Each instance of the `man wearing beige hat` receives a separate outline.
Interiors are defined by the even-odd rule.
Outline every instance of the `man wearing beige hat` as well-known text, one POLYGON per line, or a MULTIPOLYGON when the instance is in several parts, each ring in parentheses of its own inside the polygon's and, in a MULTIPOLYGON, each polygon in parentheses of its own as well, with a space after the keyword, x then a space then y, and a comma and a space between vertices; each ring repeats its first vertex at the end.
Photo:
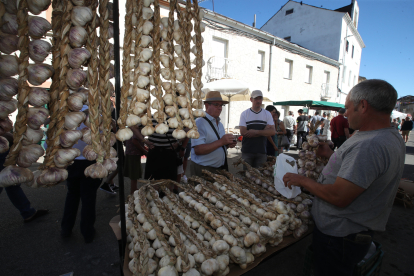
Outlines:
POLYGON ((262 108, 263 95, 260 90, 254 90, 251 94, 250 100, 252 103, 252 107, 241 113, 239 126, 241 135, 243 136, 242 145, 242 158, 253 167, 258 168, 267 160, 266 149, 266 145, 267 137, 275 135, 276 132, 272 116, 270 112, 262 108))
POLYGON ((211 91, 207 93, 204 103, 206 112, 206 117, 196 119, 196 123, 200 136, 198 139, 191 139, 191 143, 192 147, 191 152, 191 158, 190 171, 191 175, 202 176, 202 171, 203 169, 214 172, 218 169, 228 169, 227 162, 227 148, 235 148, 236 142, 232 134, 225 134, 224 126, 220 121, 220 116, 223 106, 229 102, 223 100, 219 91, 211 91))

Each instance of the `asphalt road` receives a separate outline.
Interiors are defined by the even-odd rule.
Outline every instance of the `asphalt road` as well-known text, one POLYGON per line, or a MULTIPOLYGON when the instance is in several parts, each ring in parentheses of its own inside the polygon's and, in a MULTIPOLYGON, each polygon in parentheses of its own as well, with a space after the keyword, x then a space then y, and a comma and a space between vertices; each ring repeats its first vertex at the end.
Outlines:
MULTIPOLYGON (((85 244, 79 230, 79 218, 71 238, 64 240, 60 237, 60 224, 66 193, 66 187, 64 183, 51 188, 34 189, 23 186, 24 191, 34 207, 39 209, 46 208, 50 210, 49 214, 25 225, 19 213, 10 202, 5 192, 0 195, 0 275, 5 276, 53 276, 74 272, 73 276, 120 275, 118 243, 109 225, 111 218, 118 214, 119 200, 117 196, 109 195, 102 191, 98 191, 97 204, 97 216, 95 225, 97 232, 94 242, 90 244, 85 244)), ((406 209, 400 205, 394 205, 387 227, 386 231, 382 233, 376 233, 374 239, 381 244, 385 253, 382 265, 381 275, 403 276, 414 275, 413 249, 414 241, 414 209, 406 209)), ((305 250, 311 242, 311 235, 270 257, 252 270, 245 275, 301 275, 305 257, 305 250)), ((407 144, 406 164, 403 177, 414 180, 414 137, 412 136, 407 144)), ((229 153, 230 165, 241 153, 234 149, 229 153)), ((129 191, 129 180, 125 178, 125 190, 129 191)), ((232 172, 240 171, 241 167, 235 168, 231 167, 232 172)), ((298 153, 291 150, 290 155, 298 153)))

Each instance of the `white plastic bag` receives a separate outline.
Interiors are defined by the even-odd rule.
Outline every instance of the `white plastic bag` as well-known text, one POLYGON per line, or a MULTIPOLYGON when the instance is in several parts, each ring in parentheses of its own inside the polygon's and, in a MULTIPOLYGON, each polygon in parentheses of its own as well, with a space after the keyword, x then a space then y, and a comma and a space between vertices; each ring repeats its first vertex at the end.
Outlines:
POLYGON ((284 185, 283 178, 286 173, 293 173, 297 174, 298 170, 296 162, 294 158, 285 154, 280 154, 276 160, 276 164, 274 170, 274 184, 275 188, 279 193, 287 198, 293 198, 301 193, 300 187, 294 186, 290 189, 284 185))
POLYGON ((290 144, 292 145, 296 145, 297 143, 297 136, 295 133, 292 137, 290 144))

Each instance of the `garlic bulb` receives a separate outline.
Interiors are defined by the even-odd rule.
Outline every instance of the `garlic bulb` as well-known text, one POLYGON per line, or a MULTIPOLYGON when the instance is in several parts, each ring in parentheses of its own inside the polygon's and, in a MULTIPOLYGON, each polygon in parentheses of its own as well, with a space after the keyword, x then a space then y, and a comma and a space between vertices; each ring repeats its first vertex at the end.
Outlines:
POLYGON ((10 54, 18 50, 18 42, 19 38, 15 35, 4 34, 0 33, 0 51, 6 54, 10 54))
POLYGON ((53 167, 46 170, 44 170, 36 180, 37 184, 41 186, 57 184, 66 180, 68 176, 68 174, 67 170, 53 167))
POLYGON ((30 182, 33 178, 33 174, 29 169, 20 167, 14 165, 10 165, 3 169, 0 173, 0 186, 2 187, 6 187, 22 183, 30 182))
POLYGON ((147 110, 147 105, 143 103, 139 102, 136 102, 134 107, 133 112, 135 115, 139 115, 143 113, 147 110))
POLYGON ((90 52, 87 49, 83 48, 77 48, 70 50, 68 56, 68 60, 69 64, 71 67, 76 69, 81 68, 81 66, 87 63, 91 56, 90 52))
POLYGON ((46 108, 42 107, 29 107, 29 109, 27 114, 28 122, 27 120, 27 125, 31 128, 36 130, 40 128, 40 126, 44 124, 45 120, 49 117, 49 112, 46 108))
POLYGON ((190 117, 189 112, 187 108, 180 108, 179 111, 180 116, 184 119, 189 119, 190 117))
POLYGON ((153 51, 148 48, 144 48, 141 52, 139 57, 141 58, 139 59, 141 62, 145 62, 149 60, 152 56, 153 53, 151 52, 153 51))
POLYGON ((145 125, 149 124, 148 123, 152 125, 152 117, 150 116, 145 115, 141 117, 141 124, 145 126, 145 125))
POLYGON ((148 20, 152 18, 153 17, 153 13, 154 13, 152 9, 150 8, 144 7, 142 10, 142 17, 144 20, 148 20))
POLYGON ((174 57, 174 62, 176 67, 180 69, 183 69, 184 64, 183 63, 183 59, 180 57, 174 57))
POLYGON ((15 75, 18 74, 18 60, 16 56, 12 55, 0 55, 0 75, 6 77, 10 77, 15 75))
POLYGON ((145 136, 149 136, 153 134, 155 130, 152 126, 148 125, 144 127, 141 131, 142 135, 145 136))
POLYGON ((91 131, 88 127, 81 129, 82 135, 81 140, 85 142, 86 144, 90 145, 92 144, 91 137, 91 131))
POLYGON ((152 45, 153 41, 152 37, 147 35, 142 35, 141 38, 140 45, 138 45, 144 48, 148 47, 148 46, 152 45))
POLYGON ((180 95, 185 95, 186 93, 185 85, 182 83, 177 83, 176 88, 180 95))
POLYGON ((191 129, 191 130, 187 132, 187 137, 193 139, 198 139, 200 135, 199 135, 198 131, 194 130, 196 129, 191 129))
POLYGON ((125 128, 123 129, 119 129, 116 134, 116 138, 120 141, 125 141, 131 139, 132 135, 133 137, 133 133, 129 128, 125 128))
POLYGON ((163 53, 168 53, 169 51, 169 45, 170 45, 168 41, 162 41, 161 43, 161 47, 160 45, 161 49, 165 52, 163 53))
POLYGON ((10 132, 12 129, 13 128, 13 124, 11 120, 7 117, 3 119, 0 119, 0 130, 2 130, 4 132, 10 132))
POLYGON ((0 79, 0 101, 8 101, 10 100, 17 94, 18 90, 18 83, 17 79, 11 78, 3 78, 5 79, 0 79))
POLYGON ((86 114, 83 112, 68 112, 65 116, 65 120, 64 127, 69 130, 72 130, 77 128, 86 118, 86 114))
POLYGON ((190 119, 186 119, 182 121, 185 127, 190 128, 190 130, 193 126, 192 121, 190 119))
POLYGON ((191 48, 191 52, 195 55, 197 55, 197 49, 195 45, 191 48))
POLYGON ((117 158, 110 159, 112 158, 110 158, 104 160, 103 165, 106 169, 108 172, 109 173, 115 171, 117 169, 117 165, 116 162, 117 158), (112 160, 114 159, 115 159, 116 160, 112 160))
POLYGON ((73 25, 78 26, 84 26, 89 22, 92 20, 92 11, 89 7, 81 6, 77 6, 72 9, 71 18, 73 25))
POLYGON ((28 127, 23 135, 22 145, 26 146, 27 145, 36 144, 42 140, 44 134, 42 129, 38 129, 36 130, 29 127, 28 127))
POLYGON ((162 77, 166 80, 170 80, 171 76, 171 72, 170 72, 169 68, 163 68, 160 70, 161 72, 162 77))
POLYGON ((36 87, 31 87, 28 97, 29 104, 35 107, 41 107, 50 102, 50 95, 48 91, 44 88, 36 87))
POLYGON ((97 159, 98 155, 93 149, 92 145, 88 145, 83 149, 82 154, 87 160, 92 161, 97 159))
POLYGON ((218 272, 220 268, 219 265, 218 261, 215 259, 209 259, 205 261, 204 261, 201 266, 201 271, 203 274, 204 275, 212 275, 216 272, 218 272))
POLYGON ((177 80, 181 82, 183 82, 184 78, 184 72, 181 70, 175 70, 176 81, 177 80))
POLYGON ((149 91, 142 89, 138 88, 137 91, 136 95, 136 99, 137 101, 142 103, 146 101, 150 96, 149 91))
POLYGON ((173 106, 166 106, 165 109, 165 113, 169 115, 167 116, 174 117, 176 115, 177 111, 177 109, 173 106))
POLYGON ((63 131, 60 135, 60 145, 65 148, 70 147, 72 147, 83 135, 82 131, 78 130, 65 130, 67 131, 63 131))
POLYGON ((165 124, 162 123, 155 126, 155 132, 159 134, 164 134, 168 132, 169 131, 169 127, 165 124))
POLYGON ((152 102, 151 106, 152 108, 157 110, 161 108, 160 107, 159 103, 157 99, 156 99, 152 102))
POLYGON ((37 39, 33 40, 29 43, 29 57, 34 61, 40 63, 44 61, 45 59, 49 54, 51 50, 52 46, 49 42, 43 40, 37 39))
POLYGON ((160 60, 163 66, 167 68, 169 67, 170 58, 166 55, 160 55, 160 60))
POLYGON ((177 42, 175 43, 179 44, 181 43, 181 39, 182 33, 179 31, 174 31, 173 34, 173 39, 177 42))
POLYGON ((45 36, 47 32, 51 30, 52 28, 51 24, 45 19, 41 17, 35 16, 29 16, 28 21, 28 25, 29 29, 28 33, 31 37, 36 38, 40 38, 45 36))
POLYGON ((4 137, 2 136, 0 136, 0 153, 4 153, 8 151, 9 149, 9 144, 8 140, 4 137))
POLYGON ((178 140, 178 139, 182 139, 186 137, 186 132, 183 130, 181 130, 175 129, 172 134, 173 137, 178 140))
POLYGON ((97 178, 103 178, 107 176, 108 175, 108 171, 102 163, 96 163, 92 165, 91 165, 84 170, 84 173, 86 177, 97 178))
POLYGON ((18 29, 17 16, 14 14, 13 14, 6 12, 1 19, 2 20, 2 24, 1 29, 4 33, 12 35, 17 35, 18 33, 18 29))
POLYGON ((165 94, 163 97, 163 98, 165 105, 170 106, 173 104, 173 99, 172 94, 165 94))
POLYGON ((135 126, 141 123, 141 118, 135 115, 131 114, 129 114, 126 121, 126 124, 128 127, 135 126))
POLYGON ((44 155, 44 151, 43 147, 37 144, 30 144, 32 145, 24 146, 22 147, 17 158, 17 164, 18 166, 27 168, 29 167, 38 160, 40 156, 44 155))
POLYGON ((144 76, 140 75, 138 78, 138 87, 143 89, 144 88, 150 83, 150 79, 146 76, 144 76))
POLYGON ((182 52, 182 46, 180 45, 175 45, 174 48, 175 53, 179 56, 181 56, 182 52))
POLYGON ((31 64, 27 67, 28 71, 28 79, 29 83, 35 86, 41 85, 42 84, 54 74, 54 70, 52 66, 47 64, 31 64))
POLYGON ((150 74, 151 68, 151 67, 149 63, 140 62, 138 68, 140 74, 143 75, 148 75, 149 72, 150 74))
MULTIPOLYGON (((161 112, 160 116, 162 117, 162 121, 168 120, 167 119, 167 117, 165 113, 163 112, 161 112)), ((154 119, 158 120, 159 114, 158 116, 159 112, 158 111, 154 113, 153 118, 156 118, 154 119)))
MULTIPOLYGON (((178 127, 178 122, 177 118, 173 117, 175 118, 172 118, 168 119, 168 123, 169 127, 174 129, 178 127)), ((185 132, 184 133, 185 135, 185 132)))
POLYGON ((70 110, 73 111, 79 111, 82 109, 85 98, 84 94, 81 92, 77 92, 70 95, 67 100, 67 104, 70 110))
POLYGON ((142 34, 147 35, 149 35, 153 29, 153 23, 150 21, 145 21, 142 27, 142 34))
POLYGON ((186 108, 187 106, 188 100, 187 102, 187 97, 184 96, 180 96, 175 99, 177 99, 177 103, 183 108, 186 108))
POLYGON ((69 69, 67 73, 66 82, 69 87, 74 90, 80 88, 85 82, 87 78, 87 73, 84 71, 80 69, 69 69))
POLYGON ((49 7, 51 3, 51 0, 30 0, 32 1, 27 1, 27 4, 30 12, 36 15, 40 14, 43 11, 47 10, 49 7))
POLYGON ((86 44, 86 41, 88 37, 88 33, 87 32, 83 27, 79 26, 74 26, 70 29, 69 36, 69 42, 72 48, 77 48, 81 47, 86 44))
MULTIPOLYGON (((193 35, 192 38, 193 43, 196 44, 196 35, 193 35)), ((201 43, 205 42, 204 41, 203 37, 201 35, 201 43)))
POLYGON ((202 109, 198 109, 194 110, 192 114, 194 115, 192 116, 199 117, 205 117, 206 115, 205 111, 202 109))

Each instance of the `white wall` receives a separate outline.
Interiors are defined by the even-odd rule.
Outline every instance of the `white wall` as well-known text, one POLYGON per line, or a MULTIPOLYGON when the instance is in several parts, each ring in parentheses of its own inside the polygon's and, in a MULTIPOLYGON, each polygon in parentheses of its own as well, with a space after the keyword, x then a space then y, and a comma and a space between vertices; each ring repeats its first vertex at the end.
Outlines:
POLYGON ((325 9, 312 7, 307 5, 294 2, 289 2, 264 25, 260 29, 282 38, 291 36, 291 42, 298 44, 310 50, 321 54, 336 60, 339 58, 339 47, 341 31, 342 17, 344 13, 330 11, 325 9), (286 10, 294 9, 292 14, 286 15, 286 10))

